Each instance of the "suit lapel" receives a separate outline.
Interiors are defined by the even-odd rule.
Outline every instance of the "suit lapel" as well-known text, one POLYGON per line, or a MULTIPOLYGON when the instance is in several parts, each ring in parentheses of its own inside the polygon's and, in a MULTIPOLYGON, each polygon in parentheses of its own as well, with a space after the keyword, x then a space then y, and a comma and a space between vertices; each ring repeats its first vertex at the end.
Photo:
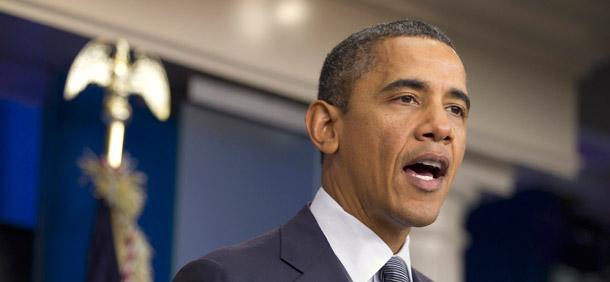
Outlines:
MULTIPOLYGON (((349 276, 341 263, 332 250, 325 236, 319 227, 307 204, 290 220, 280 227, 281 253, 280 255, 282 260, 302 273, 294 282, 351 282, 349 276)), ((434 282, 427 277, 412 267, 413 275, 413 282, 434 282)))
POLYGON ((293 218, 280 227, 281 253, 281 259, 302 273, 302 274, 296 281, 302 282, 311 281, 319 281, 350 282, 351 281, 344 268, 332 250, 325 237, 310 211, 307 205, 296 214, 293 218))
POLYGON ((322 282, 326 281, 331 282, 352 282, 348 274, 330 247, 329 246, 321 255, 299 278, 294 281, 297 282, 322 282))

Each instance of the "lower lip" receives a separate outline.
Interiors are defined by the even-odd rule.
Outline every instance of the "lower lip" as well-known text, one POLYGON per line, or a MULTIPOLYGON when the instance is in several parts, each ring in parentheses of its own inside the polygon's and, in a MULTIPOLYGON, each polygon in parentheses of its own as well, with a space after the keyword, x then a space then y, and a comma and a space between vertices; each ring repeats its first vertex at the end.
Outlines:
POLYGON ((404 171, 406 174, 409 180, 417 187, 425 191, 432 192, 436 191, 441 189, 442 181, 443 177, 435 178, 430 179, 430 180, 419 178, 416 173, 412 170, 408 168, 407 167, 404 171))

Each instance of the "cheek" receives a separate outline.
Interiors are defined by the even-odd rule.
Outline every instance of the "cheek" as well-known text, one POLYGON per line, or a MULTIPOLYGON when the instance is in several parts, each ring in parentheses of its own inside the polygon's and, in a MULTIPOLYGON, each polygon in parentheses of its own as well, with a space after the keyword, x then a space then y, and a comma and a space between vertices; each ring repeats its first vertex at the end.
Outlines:
POLYGON ((466 141, 466 127, 464 121, 457 121, 452 124, 454 133, 454 139, 452 145, 454 160, 456 160, 456 158, 460 160, 463 156, 465 151, 466 141))
POLYGON ((384 142, 379 137, 379 128, 375 126, 371 120, 364 118, 353 120, 346 124, 342 133, 342 141, 339 147, 339 152, 344 155, 344 156, 352 166, 355 166, 359 169, 364 169, 370 165, 370 163, 375 162, 375 156, 378 156, 379 142, 384 142))
POLYGON ((456 135, 456 137, 452 145, 452 152, 453 160, 452 169, 451 169, 453 173, 451 173, 452 176, 450 181, 452 181, 460 167, 465 153, 466 137, 465 132, 460 135, 456 135))
POLYGON ((459 157, 460 160, 460 162, 463 157, 465 152, 466 144, 466 135, 464 131, 461 135, 456 136, 456 139, 454 143, 454 152, 457 157, 459 157))
POLYGON ((389 121, 385 123, 380 123, 376 137, 378 140, 378 149, 380 158, 388 162, 393 162, 397 159, 407 143, 408 143, 408 136, 410 135, 408 127, 400 124, 399 122, 393 122, 389 121))

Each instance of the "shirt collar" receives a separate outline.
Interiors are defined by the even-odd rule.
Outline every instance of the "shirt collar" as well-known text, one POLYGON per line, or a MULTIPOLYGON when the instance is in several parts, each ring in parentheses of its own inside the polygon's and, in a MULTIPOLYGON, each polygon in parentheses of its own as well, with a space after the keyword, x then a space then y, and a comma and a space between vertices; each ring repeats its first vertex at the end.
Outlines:
MULTIPOLYGON (((316 194, 311 204, 310 209, 335 254, 338 258, 353 281, 369 281, 394 254, 391 250, 379 236, 356 218, 347 212, 321 187, 316 194)), ((408 235, 402 248, 396 255, 400 256, 406 263, 412 278, 409 249, 410 240, 408 235)))

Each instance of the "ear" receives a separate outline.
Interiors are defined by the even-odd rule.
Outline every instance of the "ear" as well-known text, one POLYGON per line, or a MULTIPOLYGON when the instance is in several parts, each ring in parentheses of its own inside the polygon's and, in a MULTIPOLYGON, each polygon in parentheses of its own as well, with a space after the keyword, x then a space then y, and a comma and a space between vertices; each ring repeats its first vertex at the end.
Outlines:
POLYGON ((338 150, 338 132, 337 123, 341 117, 341 113, 340 109, 321 100, 316 100, 310 104, 305 117, 306 126, 311 140, 318 149, 325 154, 332 154, 338 150))

